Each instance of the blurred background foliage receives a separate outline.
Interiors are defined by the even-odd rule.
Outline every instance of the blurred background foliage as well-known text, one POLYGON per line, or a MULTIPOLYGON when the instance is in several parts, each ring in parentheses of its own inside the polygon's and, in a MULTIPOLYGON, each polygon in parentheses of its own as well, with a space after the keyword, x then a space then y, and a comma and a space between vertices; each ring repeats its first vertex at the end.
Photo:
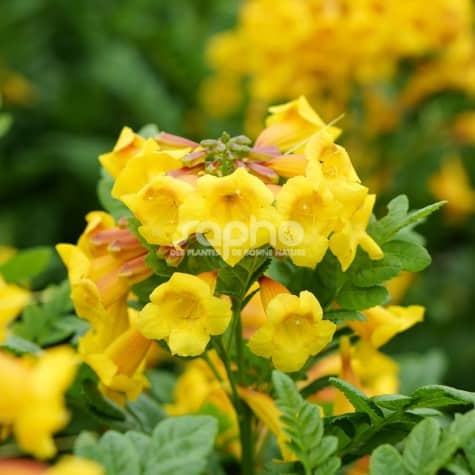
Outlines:
MULTIPOLYGON (((449 205, 421 228, 435 262, 418 280, 405 279, 401 299, 403 303, 420 303, 427 307, 426 323, 397 338, 388 348, 399 357, 405 376, 403 386, 441 381, 475 391, 475 317, 475 114, 475 56, 472 42, 463 61, 446 63, 451 72, 432 89, 422 67, 421 83, 426 91, 402 111, 397 106, 402 93, 420 68, 438 56, 438 49, 396 58, 391 74, 360 84, 349 69, 345 98, 332 101, 327 89, 317 94, 310 76, 300 83, 290 78, 292 89, 278 90, 268 97, 257 94, 252 84, 261 70, 257 65, 261 46, 271 59, 266 77, 272 86, 282 66, 299 64, 299 50, 284 49, 296 23, 291 10, 284 12, 280 30, 266 30, 259 22, 251 23, 253 35, 236 35, 239 47, 219 46, 218 32, 240 31, 247 15, 240 0, 111 0, 70 2, 65 0, 0 0, 0 88, 2 99, 0 114, 0 244, 22 248, 75 240, 84 227, 84 213, 99 206, 95 191, 99 175, 98 154, 110 150, 124 124, 137 130, 146 123, 157 123, 161 129, 195 138, 217 135, 223 128, 234 134, 245 128, 252 137, 268 106, 304 92, 327 121, 346 113, 339 125, 346 131, 341 140, 348 148, 357 168, 383 204, 398 193, 407 193, 414 208, 438 199, 449 199, 449 205), (224 71, 228 82, 217 80, 224 71)), ((285 1, 268 10, 258 21, 279 21, 279 11, 293 2, 285 1)), ((466 37, 473 42, 470 7, 463 15, 466 37)), ((320 44, 311 44, 305 54, 312 54, 320 44)), ((338 63, 339 57, 329 57, 330 64, 338 63)), ((47 276, 61 278, 57 270, 47 276)), ((351 41, 346 47, 351 56, 351 41)))

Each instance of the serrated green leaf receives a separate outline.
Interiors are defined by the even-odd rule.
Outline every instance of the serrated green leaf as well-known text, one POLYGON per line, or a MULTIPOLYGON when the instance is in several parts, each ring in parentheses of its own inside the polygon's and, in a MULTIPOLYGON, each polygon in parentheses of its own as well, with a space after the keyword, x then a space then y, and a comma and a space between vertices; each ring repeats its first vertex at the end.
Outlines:
POLYGON ((304 400, 299 393, 295 384, 289 376, 275 370, 272 376, 274 388, 277 395, 276 405, 281 411, 282 432, 289 437, 287 444, 305 469, 305 473, 334 473, 340 465, 340 459, 334 455, 338 445, 337 439, 333 437, 324 437, 324 426, 320 416, 318 406, 304 400))
POLYGON ((440 385, 428 385, 417 389, 411 396, 413 399, 412 408, 422 407, 429 408, 439 408, 439 409, 455 405, 461 405, 466 404, 475 405, 475 393, 456 389, 451 387, 440 385))
POLYGON ((38 247, 19 252, 9 259, 3 264, 0 267, 0 274, 6 282, 12 282, 21 283, 34 277, 45 270, 51 258, 52 252, 51 248, 45 247, 38 247))
POLYGON ((344 309, 355 310, 364 310, 384 303, 389 297, 389 295, 386 288, 378 285, 371 287, 362 288, 349 285, 346 285, 337 296, 337 301, 344 309))
POLYGON ((372 222, 368 227, 369 234, 381 245, 389 241, 397 235, 402 230, 413 227, 420 223, 428 216, 443 206, 446 202, 437 202, 421 209, 408 212, 409 203, 406 195, 400 195, 391 201, 388 205, 388 212, 386 216, 377 221, 372 222))
POLYGON ((331 377, 330 382, 333 386, 340 390, 357 411, 366 413, 373 422, 377 422, 383 417, 383 413, 379 407, 361 391, 353 386, 349 383, 341 379, 335 377, 331 377))
POLYGON ((413 272, 420 272, 430 265, 431 261, 430 255, 425 248, 417 244, 411 242, 398 240, 394 240, 383 245, 383 250, 386 256, 393 256, 399 259, 402 270, 413 272))
POLYGON ((402 462, 402 458, 399 452, 391 445, 386 444, 379 447, 372 453, 370 461, 370 475, 407 475, 402 462))
POLYGON ((207 457, 212 449, 217 432, 217 423, 214 418, 207 416, 184 416, 163 420, 153 432, 151 444, 145 464, 144 475, 180 475, 184 474, 191 475, 200 475, 204 470, 207 464, 207 457))
POLYGON ((403 456, 403 463, 407 470, 413 475, 422 475, 426 473, 425 469, 436 453, 440 437, 440 426, 433 418, 427 418, 419 423, 411 432, 406 441, 403 456))

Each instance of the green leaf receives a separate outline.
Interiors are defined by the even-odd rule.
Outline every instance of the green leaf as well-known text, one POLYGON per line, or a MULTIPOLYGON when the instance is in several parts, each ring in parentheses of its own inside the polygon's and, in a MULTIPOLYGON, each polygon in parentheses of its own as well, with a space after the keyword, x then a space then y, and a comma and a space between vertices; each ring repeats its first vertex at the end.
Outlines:
POLYGON ((114 183, 114 179, 104 170, 102 170, 102 175, 98 183, 97 188, 97 192, 99 201, 103 208, 109 213, 116 219, 126 216, 130 216, 131 214, 130 210, 120 201, 112 197, 111 193, 114 183))
POLYGON ((362 288, 349 285, 345 285, 337 297, 337 301, 344 309, 355 310, 364 310, 384 303, 389 297, 388 291, 385 287, 377 285, 375 286, 362 288))
POLYGON ((403 461, 406 468, 411 474, 418 475, 426 474, 425 469, 436 453, 440 437, 440 426, 433 418, 427 418, 419 423, 411 432, 406 441, 403 457, 403 461))
POLYGON ((368 227, 369 234, 381 245, 391 240, 401 230, 414 227, 421 222, 428 216, 443 206, 446 203, 443 201, 434 203, 421 209, 408 212, 409 206, 408 198, 404 195, 400 195, 391 201, 388 205, 388 212, 386 216, 378 220, 371 223, 368 227))
POLYGON ((20 283, 32 278, 44 271, 49 263, 52 253, 51 247, 38 247, 22 251, 16 254, 0 266, 0 275, 2 275, 5 281, 20 283))
POLYGON ((347 321, 367 321, 366 317, 361 313, 357 311, 337 309, 332 310, 324 311, 324 319, 330 320, 337 325, 341 325, 347 321))
POLYGON ((371 260, 368 258, 364 258, 356 270, 352 272, 351 279, 354 285, 361 287, 371 287, 389 280, 398 275, 401 270, 401 264, 398 257, 390 255, 386 255, 382 260, 371 260))
POLYGON ((17 355, 32 354, 38 354, 43 350, 38 346, 33 343, 18 336, 13 334, 12 334, 7 337, 7 339, 4 343, 0 344, 0 349, 5 350, 17 355))
POLYGON ((151 437, 146 435, 141 432, 133 431, 129 431, 124 434, 132 443, 138 455, 141 462, 141 468, 145 467, 144 466, 147 455, 150 445, 151 441, 151 437))
MULTIPOLYGON (((106 471, 106 475, 141 475, 140 461, 138 453, 132 441, 126 436, 117 432, 111 431, 107 431, 100 440, 95 454, 93 454, 94 459, 103 465, 106 471)), ((79 452, 78 455, 84 455, 79 452)), ((89 455, 86 452, 85 456, 89 455)))
POLYGON ((135 401, 127 403, 127 408, 135 417, 140 423, 143 432, 150 434, 160 421, 162 421, 166 416, 165 412, 155 400, 145 393, 142 393, 135 401))
POLYGON ((412 408, 422 407, 427 408, 443 408, 456 405, 475 405, 475 393, 456 389, 451 387, 440 385, 428 385, 417 389, 411 396, 414 401, 411 405, 412 408))
POLYGON ((380 420, 383 416, 383 413, 379 407, 361 391, 353 386, 349 383, 341 379, 335 377, 331 377, 330 382, 333 386, 340 390, 357 411, 366 413, 374 423, 380 420))
POLYGON ((413 272, 420 272, 430 265, 431 261, 430 253, 422 246, 411 242, 399 240, 394 240, 387 243, 382 247, 385 254, 385 259, 391 255, 399 260, 402 270, 413 272))
POLYGON ((372 453, 370 461, 370 475, 407 475, 402 462, 402 458, 398 451, 393 446, 385 444, 380 446, 372 453))
POLYGON ((282 413, 281 419, 283 427, 283 431, 290 439, 287 444, 304 468, 306 474, 318 474, 322 473, 333 475, 339 469, 341 462, 339 458, 334 455, 339 444, 335 436, 324 436, 324 426, 320 416, 319 407, 303 399, 292 379, 280 371, 274 371, 272 377, 274 388, 277 395, 276 405, 282 413))
POLYGON ((475 473, 475 438, 471 438, 466 441, 466 442, 462 444, 464 452, 470 466, 471 470, 475 473))
POLYGON ((208 456, 212 450, 217 432, 217 423, 214 418, 207 416, 184 416, 167 419, 160 423, 154 431, 145 465, 144 475, 180 475, 184 474, 191 475, 199 475, 205 470, 208 456))
POLYGON ((148 372, 147 375, 151 385, 151 392, 152 396, 156 398, 159 402, 164 403, 173 403, 173 393, 175 385, 176 385, 177 377, 174 373, 164 370, 153 369, 148 372))
POLYGON ((263 275, 269 264, 269 259, 265 254, 265 248, 261 248, 262 253, 257 252, 253 255, 246 255, 237 265, 232 268, 226 266, 219 270, 217 286, 218 291, 235 298, 242 299, 254 282, 263 275))
POLYGON ((41 346, 45 346, 59 343, 74 335, 82 334, 88 327, 88 323, 70 314, 73 310, 73 306, 70 297, 70 289, 68 281, 64 281, 62 284, 49 287, 41 293, 40 302, 26 307, 20 320, 16 321, 13 326, 13 329, 16 334, 41 346))
POLYGON ((401 410, 408 406, 413 402, 413 398, 411 397, 399 394, 392 394, 388 395, 375 396, 371 400, 376 403, 379 407, 395 411, 397 410, 401 410))
POLYGON ((6 113, 1 113, 0 116, 0 138, 7 134, 11 127, 13 122, 13 119, 11 115, 6 113))

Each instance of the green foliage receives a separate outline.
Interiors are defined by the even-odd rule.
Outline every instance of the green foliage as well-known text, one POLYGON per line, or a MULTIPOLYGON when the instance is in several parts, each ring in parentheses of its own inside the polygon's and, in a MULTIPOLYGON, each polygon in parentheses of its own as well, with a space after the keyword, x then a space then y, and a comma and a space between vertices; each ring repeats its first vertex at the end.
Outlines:
POLYGON ((50 260, 52 252, 50 248, 44 247, 40 247, 30 249, 17 253, 0 266, 0 274, 6 282, 12 282, 19 283, 24 282, 36 276, 45 270, 50 260))
POLYGON ((64 281, 61 285, 49 287, 42 292, 38 303, 27 306, 24 311, 20 320, 14 323, 13 327, 15 334, 42 347, 63 342, 73 336, 79 335, 88 329, 88 324, 74 315, 73 306, 69 296, 70 290, 68 281, 64 281))
POLYGON ((416 425, 405 440, 402 456, 394 446, 382 445, 373 452, 371 458, 370 475, 385 475, 389 474, 408 475, 436 475, 443 467, 456 474, 474 474, 475 470, 473 465, 475 432, 475 409, 463 415, 456 415, 454 421, 443 430, 436 420, 429 418, 423 420, 416 425))
MULTIPOLYGON (((420 387, 409 396, 396 394, 379 396, 369 398, 351 384, 334 377, 322 381, 319 390, 330 384, 342 392, 357 412, 325 418, 325 434, 334 435, 338 438, 338 454, 343 457, 344 462, 349 462, 363 455, 370 453, 374 448, 387 442, 393 444, 401 442, 422 419, 443 413, 451 414, 454 410, 461 411, 467 411, 473 408, 475 404, 475 394, 440 385, 432 385, 420 387)), ((389 460, 397 459, 398 455, 391 449, 386 448, 381 451, 389 460)), ((466 414, 473 414, 473 410, 466 414)))
POLYGON ((388 212, 386 216, 375 222, 371 223, 368 227, 368 231, 376 240, 380 244, 384 244, 395 238, 397 234, 406 230, 411 229, 425 220, 428 216, 442 207, 446 203, 442 201, 432 204, 420 209, 409 212, 409 201, 406 195, 400 195, 392 200, 387 206, 388 212))
POLYGON ((217 432, 217 424, 214 418, 207 416, 184 416, 167 419, 159 423, 155 428, 151 436, 147 436, 140 432, 129 431, 124 434, 112 431, 106 432, 97 443, 92 437, 82 437, 76 442, 75 451, 77 455, 97 461, 102 464, 108 475, 179 475, 183 474, 200 475, 205 471, 217 432))
POLYGON ((302 465, 305 475, 314 474, 326 474, 331 475, 336 473, 340 466, 340 460, 335 455, 338 443, 336 437, 324 436, 324 429, 323 422, 320 417, 319 407, 304 400, 298 391, 292 379, 280 372, 274 370, 272 380, 277 397, 276 404, 282 413, 281 420, 283 427, 283 432, 288 438, 287 445, 302 465))

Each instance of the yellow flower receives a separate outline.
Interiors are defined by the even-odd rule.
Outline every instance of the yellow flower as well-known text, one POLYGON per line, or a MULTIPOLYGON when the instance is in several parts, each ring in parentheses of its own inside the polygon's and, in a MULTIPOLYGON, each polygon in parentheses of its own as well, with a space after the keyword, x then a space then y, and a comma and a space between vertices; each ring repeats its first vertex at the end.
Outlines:
POLYGON ((152 139, 148 139, 140 150, 136 153, 134 157, 128 160, 126 164, 118 175, 112 191, 112 196, 121 200, 124 195, 136 193, 155 178, 175 169, 181 168, 182 164, 180 160, 189 150, 189 148, 174 150, 162 150, 156 141, 152 139))
POLYGON ((120 172, 131 157, 135 155, 145 142, 145 139, 133 132, 133 130, 128 127, 124 127, 121 132, 112 152, 100 155, 99 159, 103 167, 109 172, 112 177, 117 177, 120 172))
MULTIPOLYGON (((307 291, 302 291, 298 297, 287 292, 279 293, 271 298, 275 287, 270 279, 261 279, 261 293, 268 321, 250 338, 248 345, 252 352, 259 356, 272 359, 274 366, 281 371, 292 372, 301 369, 309 357, 318 353, 331 341, 336 327, 334 323, 322 319, 323 314, 320 304, 313 294, 307 291)), ((277 286, 276 291, 282 292, 281 286, 277 286)))
POLYGON ((341 206, 333 197, 329 190, 324 185, 316 184, 308 178, 300 176, 291 178, 284 184, 276 199, 276 207, 280 220, 280 230, 277 248, 289 252, 290 257, 295 264, 313 268, 323 258, 328 247, 328 237, 336 225, 341 206))
POLYGON ((76 371, 76 358, 72 349, 64 347, 60 347, 45 351, 32 365, 24 359, 16 358, 0 352, 0 378, 2 382, 2 390, 0 394, 0 423, 10 425, 20 447, 27 452, 32 454, 41 459, 52 457, 57 452, 52 437, 54 433, 65 426, 68 420, 68 413, 64 404, 64 394, 72 382, 76 371))
POLYGON ((469 177, 461 161, 458 157, 452 157, 443 163, 440 171, 431 177, 429 185, 432 192, 439 200, 447 200, 447 204, 445 207, 448 216, 454 220, 460 220, 475 212, 475 189, 471 186, 469 177))
POLYGON ((5 337, 4 331, 6 327, 22 310, 30 301, 30 293, 26 290, 14 284, 7 284, 0 275, 0 344, 5 337))
POLYGON ((88 224, 77 245, 65 244, 59 244, 56 248, 68 270, 68 274, 71 287, 71 295, 77 314, 93 324, 104 319, 106 308, 126 297, 132 285, 150 276, 152 272, 145 263, 146 250, 127 228, 117 227, 110 216, 102 212, 91 212, 86 217, 88 224))
POLYGON ((391 297, 391 303, 399 303, 404 297, 406 293, 416 279, 416 274, 409 272, 401 272, 400 274, 392 279, 385 283, 385 285, 391 297))
POLYGON ((137 318, 137 327, 147 339, 165 339, 172 353, 182 356, 195 356, 203 353, 212 335, 220 335, 225 331, 231 319, 231 309, 228 301, 214 296, 214 282, 210 285, 208 277, 202 274, 202 277, 181 273, 174 273, 170 279, 156 288, 150 296, 151 302, 144 307, 137 318))
POLYGON ((74 456, 65 456, 54 466, 45 471, 43 475, 104 475, 105 472, 101 465, 93 461, 74 456))
POLYGON ((243 168, 239 168, 230 175, 219 177, 208 175, 203 176, 198 179, 196 193, 189 196, 180 209, 179 217, 180 221, 180 230, 177 236, 177 241, 185 238, 197 231, 204 234, 214 248, 229 265, 233 266, 242 259, 247 251, 261 246, 269 241, 269 224, 272 231, 275 218, 275 211, 272 205, 274 199, 273 194, 263 182, 243 168), (266 226, 258 225, 264 221, 266 226))
POLYGON ((378 348, 386 343, 397 334, 403 332, 422 320, 424 315, 424 307, 416 305, 412 305, 407 307, 395 306, 390 306, 386 308, 379 306, 363 311, 368 321, 349 321, 348 324, 362 339, 370 343, 373 347, 378 348))
POLYGON ((328 134, 334 139, 340 134, 340 130, 325 123, 312 108, 305 97, 301 96, 299 99, 291 101, 287 103, 268 108, 271 114, 266 121, 266 127, 261 133, 256 141, 256 146, 271 145, 275 145, 282 151, 287 151, 291 149, 299 149, 303 147, 308 139, 317 132, 323 131, 328 134))
POLYGON ((167 176, 157 176, 148 184, 143 187, 138 193, 123 196, 122 199, 143 225, 139 227, 139 231, 146 241, 152 244, 163 245, 171 245, 175 233, 178 225, 179 207, 194 190, 192 186, 184 181, 167 176))
POLYGON ((330 237, 329 246, 332 252, 338 259, 341 265, 343 271, 346 271, 353 261, 355 257, 358 245, 360 245, 373 260, 382 259, 384 256, 383 252, 376 242, 366 232, 366 227, 370 219, 375 200, 375 195, 367 195, 362 206, 355 212, 349 221, 342 224, 341 228, 330 237))
POLYGON ((148 382, 143 374, 146 362, 146 357, 151 345, 152 341, 146 338, 132 325, 129 329, 125 331, 116 338, 101 352, 86 354, 85 360, 94 370, 99 377, 101 382, 103 392, 104 392, 120 403, 124 401, 121 394, 125 394, 128 400, 135 400, 140 394, 144 387, 148 386, 148 382))

